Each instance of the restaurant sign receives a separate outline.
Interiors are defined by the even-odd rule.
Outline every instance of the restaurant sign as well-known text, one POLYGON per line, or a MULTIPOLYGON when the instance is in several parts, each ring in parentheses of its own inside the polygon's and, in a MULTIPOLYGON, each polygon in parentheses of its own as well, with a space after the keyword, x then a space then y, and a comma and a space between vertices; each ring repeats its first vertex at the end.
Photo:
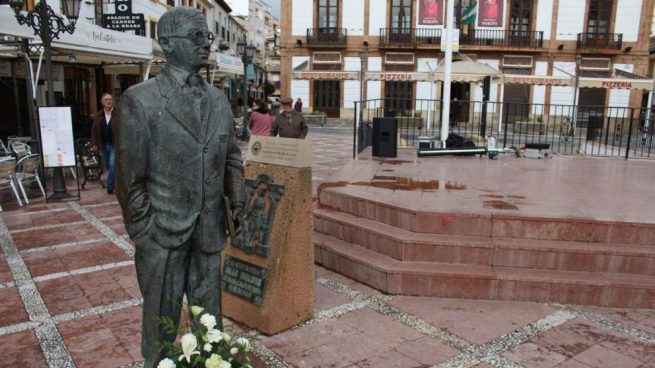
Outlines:
POLYGON ((526 76, 504 75, 504 83, 515 84, 542 85, 559 86, 567 86, 571 85, 571 78, 560 77, 546 76, 526 76))
POLYGON ((293 73, 293 79, 321 80, 359 80, 359 72, 333 71, 297 71, 293 73))

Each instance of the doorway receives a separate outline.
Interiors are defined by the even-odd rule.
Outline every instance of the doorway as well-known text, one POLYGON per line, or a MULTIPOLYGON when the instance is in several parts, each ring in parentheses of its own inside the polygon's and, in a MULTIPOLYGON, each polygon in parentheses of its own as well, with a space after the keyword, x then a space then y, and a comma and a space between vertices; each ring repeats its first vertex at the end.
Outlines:
POLYGON ((385 102, 384 106, 385 116, 395 116, 399 113, 412 110, 413 88, 413 83, 408 81, 385 81, 385 102))
POLYGON ((327 117, 337 118, 340 117, 340 81, 336 80, 315 80, 313 83, 313 106, 315 111, 321 111, 326 113, 327 117))

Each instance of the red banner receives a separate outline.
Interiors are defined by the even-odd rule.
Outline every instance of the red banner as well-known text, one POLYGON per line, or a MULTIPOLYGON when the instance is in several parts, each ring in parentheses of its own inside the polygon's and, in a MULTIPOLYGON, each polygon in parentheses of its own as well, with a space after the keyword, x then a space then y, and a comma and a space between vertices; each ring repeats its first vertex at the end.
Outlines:
POLYGON ((479 4, 478 13, 478 18, 477 25, 481 27, 503 27, 503 0, 480 0, 479 4))
POLYGON ((419 4, 418 25, 444 25, 444 11, 443 0, 420 0, 419 4))

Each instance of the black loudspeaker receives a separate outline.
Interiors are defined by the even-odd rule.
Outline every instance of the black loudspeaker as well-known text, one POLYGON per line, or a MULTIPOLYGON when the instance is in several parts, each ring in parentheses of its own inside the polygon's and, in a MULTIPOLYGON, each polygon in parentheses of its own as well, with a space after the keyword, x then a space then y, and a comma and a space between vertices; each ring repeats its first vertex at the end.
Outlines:
POLYGON ((398 121, 396 118, 373 118, 373 137, 372 135, 373 153, 372 153, 374 157, 390 157, 394 158, 397 157, 397 143, 398 121))

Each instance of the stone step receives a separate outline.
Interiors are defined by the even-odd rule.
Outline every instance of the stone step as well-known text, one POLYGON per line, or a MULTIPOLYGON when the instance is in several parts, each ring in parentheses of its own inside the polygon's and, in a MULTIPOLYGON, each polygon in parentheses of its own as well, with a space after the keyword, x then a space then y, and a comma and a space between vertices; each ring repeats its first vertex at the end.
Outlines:
POLYGON ((506 238, 495 238, 476 236, 416 233, 337 211, 326 209, 314 209, 314 230, 347 242, 355 244, 397 260, 454 264, 462 264, 574 271, 655 275, 655 247, 649 246, 609 243, 598 243, 506 238))
POLYGON ((655 307, 655 277, 651 276, 571 271, 517 268, 511 267, 464 265, 400 261, 373 251, 315 231, 314 235, 315 251, 315 259, 318 264, 389 294, 462 298, 554 302, 572 304, 584 304, 604 306, 650 308, 655 307))
MULTIPOLYGON (((524 216, 506 211, 486 211, 478 209, 438 210, 431 211, 412 209, 417 207, 416 202, 412 204, 397 202, 395 197, 383 198, 377 197, 363 186, 349 185, 343 181, 334 185, 318 188, 318 209, 331 209, 409 231, 421 233, 530 239, 629 244, 655 246, 655 224, 599 220, 586 218, 568 218, 524 216)), ((421 201, 420 193, 417 193, 415 201, 421 201)))

